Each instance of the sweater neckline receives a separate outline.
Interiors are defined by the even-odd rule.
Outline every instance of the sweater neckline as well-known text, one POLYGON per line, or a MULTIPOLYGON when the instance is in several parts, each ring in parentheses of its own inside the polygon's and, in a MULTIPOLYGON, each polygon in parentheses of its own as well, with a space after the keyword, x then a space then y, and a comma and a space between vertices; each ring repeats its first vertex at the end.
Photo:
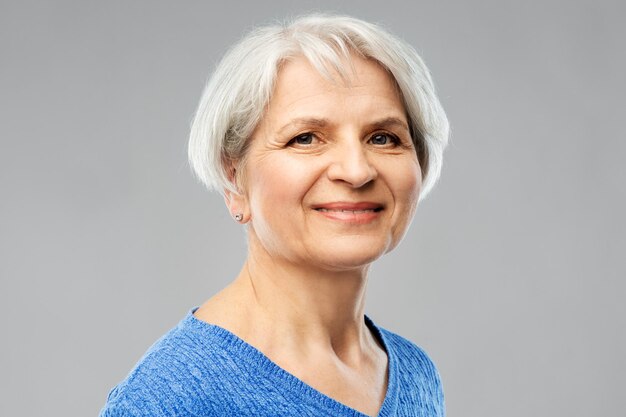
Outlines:
MULTIPOLYGON (((283 381, 292 388, 312 398, 338 414, 345 415, 352 415, 356 417, 370 417, 365 414, 340 402, 316 389, 280 366, 258 349, 230 331, 220 326, 203 321, 194 316, 194 312, 200 307, 195 307, 188 312, 187 317, 183 320, 183 324, 187 325, 206 336, 211 335, 219 337, 225 342, 226 347, 234 349, 259 364, 272 375, 283 381)), ((376 417, 386 417, 393 416, 397 403, 397 360, 395 352, 391 349, 385 334, 368 316, 364 314, 364 320, 367 326, 379 340, 388 356, 388 379, 384 401, 376 417)))

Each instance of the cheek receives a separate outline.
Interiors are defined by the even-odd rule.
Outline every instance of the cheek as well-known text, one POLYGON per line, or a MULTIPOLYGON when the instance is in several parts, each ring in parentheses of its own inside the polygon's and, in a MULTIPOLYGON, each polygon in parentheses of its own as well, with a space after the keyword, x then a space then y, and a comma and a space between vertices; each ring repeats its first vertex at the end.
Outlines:
POLYGON ((260 163, 254 163, 247 173, 249 175, 247 191, 249 208, 251 217, 250 226, 263 247, 271 253, 280 253, 287 257, 294 249, 294 242, 299 241, 305 219, 305 212, 303 208, 303 202, 308 191, 315 182, 316 177, 309 161, 295 161, 291 158, 266 158, 260 163))
POLYGON ((396 165, 394 170, 390 171, 392 175, 389 179, 389 183, 397 205, 400 212, 397 214, 403 218, 399 219, 404 225, 410 222, 415 212, 420 193, 422 180, 420 165, 415 161, 408 161, 404 164, 396 165))
POLYGON ((270 218, 284 216, 288 211, 290 215, 297 215, 294 211, 301 204, 304 197, 316 179, 315 168, 309 161, 303 161, 296 158, 282 157, 280 158, 267 158, 254 164, 254 168, 249 171, 248 187, 250 199, 250 207, 253 218, 266 217, 270 218))
POLYGON ((393 170, 390 171, 393 177, 390 183, 394 188, 399 196, 404 196, 403 200, 418 200, 422 179, 420 166, 417 160, 411 159, 396 164, 393 170))

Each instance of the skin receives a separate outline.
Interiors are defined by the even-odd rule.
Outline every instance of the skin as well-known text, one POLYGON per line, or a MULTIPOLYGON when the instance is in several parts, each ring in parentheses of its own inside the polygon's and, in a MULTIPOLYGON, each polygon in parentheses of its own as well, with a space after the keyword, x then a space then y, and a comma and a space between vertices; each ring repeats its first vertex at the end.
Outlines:
POLYGON ((347 82, 326 80, 303 58, 293 59, 282 66, 265 116, 252 135, 245 166, 233 165, 234 178, 242 178, 239 194, 226 193, 226 202, 231 214, 243 213, 243 222, 248 224, 248 258, 238 277, 227 287, 206 302, 195 313, 199 319, 226 328, 261 351, 282 368, 324 394, 367 415, 376 416, 386 395, 388 359, 385 351, 363 321, 368 268, 372 262, 395 247, 403 237, 415 212, 421 184, 420 166, 411 140, 405 111, 395 83, 377 63, 352 55, 351 64, 354 69, 347 82), (363 201, 370 210, 343 212, 331 209, 363 201))

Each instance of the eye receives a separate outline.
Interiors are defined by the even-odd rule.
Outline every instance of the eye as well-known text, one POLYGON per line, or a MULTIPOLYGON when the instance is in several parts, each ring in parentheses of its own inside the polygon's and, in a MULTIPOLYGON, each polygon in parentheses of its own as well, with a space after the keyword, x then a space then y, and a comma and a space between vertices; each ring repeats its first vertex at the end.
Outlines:
POLYGON ((398 143, 399 141, 396 137, 390 134, 386 133, 377 133, 373 135, 372 135, 370 139, 370 142, 375 145, 394 145, 398 143))
POLYGON ((305 133, 297 136, 292 139, 289 143, 289 144, 302 145, 310 145, 313 143, 314 139, 314 134, 310 133, 305 133))

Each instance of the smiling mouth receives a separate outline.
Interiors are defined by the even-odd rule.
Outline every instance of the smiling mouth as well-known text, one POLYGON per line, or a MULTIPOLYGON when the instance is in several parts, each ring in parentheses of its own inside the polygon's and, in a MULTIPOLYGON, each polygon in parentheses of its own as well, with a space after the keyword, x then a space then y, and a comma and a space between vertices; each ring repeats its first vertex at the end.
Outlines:
POLYGON ((367 209, 339 209, 319 208, 315 208, 316 211, 323 212, 335 212, 352 213, 356 214, 363 213, 374 212, 374 213, 382 211, 383 210, 382 206, 377 208, 367 209))
POLYGON ((311 207, 317 212, 324 217, 329 220, 349 225, 362 225, 369 224, 379 219, 384 208, 382 204, 367 202, 360 202, 356 203, 350 202, 335 202, 331 203, 321 204, 311 207))

